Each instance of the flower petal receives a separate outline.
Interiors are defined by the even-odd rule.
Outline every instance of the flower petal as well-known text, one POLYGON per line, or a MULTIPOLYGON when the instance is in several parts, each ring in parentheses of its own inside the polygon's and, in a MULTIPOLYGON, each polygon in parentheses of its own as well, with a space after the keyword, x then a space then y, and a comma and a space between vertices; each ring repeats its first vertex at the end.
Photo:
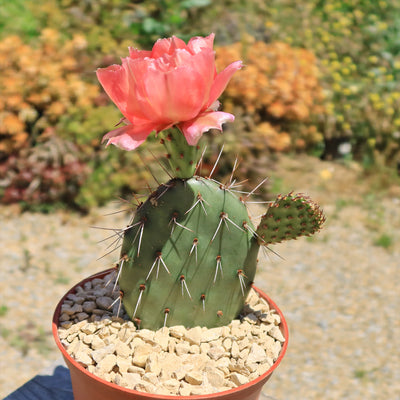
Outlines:
POLYGON ((207 48, 212 50, 213 49, 213 45, 215 34, 213 33, 208 36, 204 38, 205 37, 194 37, 190 39, 187 46, 190 51, 194 54, 196 54, 202 51, 202 49, 207 48))
POLYGON ((151 57, 154 58, 158 58, 163 56, 167 54, 171 55, 176 49, 184 49, 187 47, 185 42, 175 36, 173 36, 170 38, 158 39, 154 45, 152 49, 151 57))
POLYGON ((196 145, 202 134, 210 129, 215 129, 222 130, 222 124, 226 122, 233 122, 235 117, 231 114, 217 111, 218 112, 206 112, 199 115, 199 117, 194 119, 190 121, 183 122, 177 125, 184 135, 189 145, 196 145))
POLYGON ((118 65, 112 65, 106 68, 101 68, 97 69, 96 74, 98 79, 103 87, 105 91, 111 99, 117 106, 124 115, 124 116, 128 118, 127 112, 128 102, 129 84, 125 70, 122 66, 118 65))
POLYGON ((124 150, 132 150, 136 148, 143 143, 151 132, 155 130, 151 123, 145 126, 135 125, 129 124, 129 125, 121 127, 109 132, 103 137, 102 142, 107 141, 107 146, 112 144, 124 150))
POLYGON ((208 107, 217 100, 225 89, 229 81, 233 75, 236 71, 242 68, 242 61, 236 61, 227 67, 217 75, 212 86, 208 103, 208 107))
POLYGON ((199 114, 203 107, 203 100, 205 96, 205 88, 204 81, 201 75, 187 66, 182 66, 168 72, 161 72, 158 70, 149 70, 143 78, 143 82, 146 88, 146 92, 148 100, 151 105, 154 112, 154 119, 165 122, 169 121, 175 123, 192 119, 199 114))

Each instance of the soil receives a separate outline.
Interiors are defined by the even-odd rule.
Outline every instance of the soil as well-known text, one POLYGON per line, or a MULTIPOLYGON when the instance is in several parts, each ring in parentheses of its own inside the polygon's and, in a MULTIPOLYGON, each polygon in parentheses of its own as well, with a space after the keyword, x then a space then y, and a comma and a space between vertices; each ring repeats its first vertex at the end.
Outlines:
MULTIPOLYGON (((400 255, 400 185, 387 174, 379 172, 366 177, 355 163, 325 162, 303 155, 295 157, 281 156, 271 172, 271 189, 277 194, 292 191, 307 193, 322 206, 327 217, 326 225, 319 234, 274 246, 265 258, 260 252, 260 264, 255 283, 273 299, 285 314, 290 330, 289 348, 281 364, 263 390, 263 397, 279 400, 316 399, 400 399, 400 368, 398 356, 400 345, 400 298, 397 293, 400 283, 399 263, 400 255)), ((0 207, 1 230, 0 289, 0 397, 4 397, 56 361, 60 357, 51 335, 51 321, 54 308, 60 298, 73 284, 94 273, 112 266, 119 256, 114 252, 96 260, 106 252, 107 242, 97 243, 113 233, 90 226, 118 228, 126 225, 130 217, 125 213, 103 216, 125 207, 120 203, 111 203, 106 207, 94 210, 86 217, 69 212, 56 212, 52 214, 21 213, 18 207, 0 207)), ((258 205, 251 210, 254 215, 261 214, 265 207, 258 205)))

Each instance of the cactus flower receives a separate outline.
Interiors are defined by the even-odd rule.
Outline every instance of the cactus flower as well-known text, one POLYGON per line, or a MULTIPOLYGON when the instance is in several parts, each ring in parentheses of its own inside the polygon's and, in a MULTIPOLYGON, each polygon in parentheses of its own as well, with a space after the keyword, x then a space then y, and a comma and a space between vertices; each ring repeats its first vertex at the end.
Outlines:
POLYGON ((221 130, 222 123, 234 120, 234 115, 216 110, 220 104, 217 100, 233 75, 242 65, 241 60, 233 63, 217 74, 215 63, 215 54, 213 50, 214 33, 206 37, 193 37, 187 44, 175 36, 165 39, 159 39, 154 45, 151 51, 147 51, 130 48, 130 56, 122 59, 122 65, 113 65, 97 70, 97 77, 106 92, 122 113, 124 125, 106 134, 103 138, 108 144, 113 144, 125 150, 133 150, 145 141, 148 135, 154 131, 158 133, 175 125, 185 137, 188 144, 192 146, 196 145, 202 134, 212 128, 221 130))

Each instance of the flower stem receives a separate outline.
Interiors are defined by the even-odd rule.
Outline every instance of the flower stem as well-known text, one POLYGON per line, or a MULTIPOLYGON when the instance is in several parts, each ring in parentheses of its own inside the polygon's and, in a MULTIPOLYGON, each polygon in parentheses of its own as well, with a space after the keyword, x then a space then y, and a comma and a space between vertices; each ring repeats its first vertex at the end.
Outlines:
POLYGON ((167 150, 167 157, 173 173, 175 177, 184 179, 192 177, 194 175, 200 154, 200 147, 197 145, 192 146, 188 144, 183 134, 176 128, 173 128, 164 132, 164 136, 161 142, 167 150))

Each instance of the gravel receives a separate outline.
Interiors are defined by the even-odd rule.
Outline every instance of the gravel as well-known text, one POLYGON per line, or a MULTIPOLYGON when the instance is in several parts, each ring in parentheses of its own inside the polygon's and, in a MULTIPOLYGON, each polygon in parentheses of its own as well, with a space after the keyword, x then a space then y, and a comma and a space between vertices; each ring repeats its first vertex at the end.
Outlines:
POLYGON ((207 329, 199 326, 187 329, 183 326, 167 326, 155 332, 147 329, 137 330, 119 304, 118 286, 114 287, 116 271, 107 275, 102 279, 94 279, 83 286, 78 286, 75 294, 69 294, 61 307, 59 337, 68 354, 88 370, 101 378, 127 388, 155 394, 174 395, 210 394, 231 389, 257 378, 268 370, 278 358, 285 340, 278 326, 281 321, 280 317, 264 300, 259 298, 255 291, 251 291, 240 319, 234 320, 227 326, 207 329), (94 298, 100 307, 81 319, 82 305, 94 298))

